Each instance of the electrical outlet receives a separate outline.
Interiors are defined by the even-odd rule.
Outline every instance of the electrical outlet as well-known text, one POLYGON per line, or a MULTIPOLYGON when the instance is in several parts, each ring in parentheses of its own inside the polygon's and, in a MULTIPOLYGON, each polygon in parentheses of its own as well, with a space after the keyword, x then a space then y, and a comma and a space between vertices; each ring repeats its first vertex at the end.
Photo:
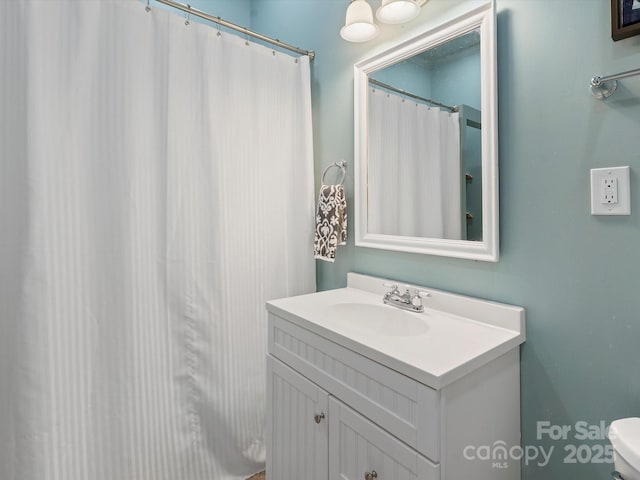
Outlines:
POLYGON ((591 169, 591 215, 630 215, 630 170, 628 166, 618 167, 591 169))
POLYGON ((616 177, 612 177, 608 178, 601 179, 601 192, 600 203, 604 205, 616 205, 618 202, 618 183, 616 177))

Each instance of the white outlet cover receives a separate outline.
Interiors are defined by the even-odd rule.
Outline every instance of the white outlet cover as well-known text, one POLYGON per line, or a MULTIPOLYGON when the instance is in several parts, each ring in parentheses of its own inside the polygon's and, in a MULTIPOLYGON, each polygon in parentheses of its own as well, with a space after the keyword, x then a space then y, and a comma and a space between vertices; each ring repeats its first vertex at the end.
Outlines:
POLYGON ((621 167, 615 167, 591 169, 591 215, 630 215, 630 169, 628 165, 621 167), (617 187, 617 202, 612 204, 605 203, 602 198, 602 190, 605 180, 610 180, 615 179, 614 185, 617 187))

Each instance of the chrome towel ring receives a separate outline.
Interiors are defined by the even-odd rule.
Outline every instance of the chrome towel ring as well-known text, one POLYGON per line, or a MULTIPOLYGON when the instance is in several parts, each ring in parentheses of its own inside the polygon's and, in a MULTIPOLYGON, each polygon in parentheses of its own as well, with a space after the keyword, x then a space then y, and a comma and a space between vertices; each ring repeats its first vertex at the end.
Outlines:
POLYGON ((337 162, 335 162, 327 166, 323 172, 321 180, 323 185, 326 185, 325 181, 325 177, 327 173, 330 169, 334 167, 342 169, 342 173, 339 181, 338 184, 342 185, 343 183, 346 172, 346 168, 347 162, 343 160, 337 162))

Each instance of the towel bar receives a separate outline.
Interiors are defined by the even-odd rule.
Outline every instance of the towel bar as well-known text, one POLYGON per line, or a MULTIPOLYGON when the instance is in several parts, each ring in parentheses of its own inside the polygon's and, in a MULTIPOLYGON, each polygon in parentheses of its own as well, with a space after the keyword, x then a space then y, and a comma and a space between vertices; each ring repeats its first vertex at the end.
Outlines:
POLYGON ((604 99, 612 95, 615 91, 617 87, 617 79, 625 78, 631 76, 640 75, 640 68, 613 75, 605 76, 594 76, 590 82, 590 91, 593 96, 599 99, 604 99))
POLYGON ((339 184, 341 185, 343 183, 346 172, 346 166, 347 162, 343 160, 342 160, 338 162, 335 162, 327 166, 323 172, 321 180, 323 185, 324 183, 325 185, 325 177, 327 173, 331 168, 336 167, 341 169, 342 170, 342 174, 338 183, 339 184))

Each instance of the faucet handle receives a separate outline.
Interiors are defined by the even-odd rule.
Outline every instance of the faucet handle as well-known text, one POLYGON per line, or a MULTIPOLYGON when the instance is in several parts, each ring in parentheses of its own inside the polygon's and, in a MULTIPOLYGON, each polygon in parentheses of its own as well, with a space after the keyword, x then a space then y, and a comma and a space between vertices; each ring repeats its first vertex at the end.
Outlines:
POLYGON ((417 288, 410 285, 404 285, 403 288, 413 297, 423 298, 430 297, 431 293, 427 291, 421 290, 417 288))
POLYGON ((410 297, 411 304, 416 307, 422 307, 422 299, 432 296, 430 292, 421 290, 407 286, 407 292, 409 293, 410 297))
POLYGON ((382 284, 385 287, 390 288, 393 290, 391 291, 397 292, 398 290, 398 284, 386 282, 382 284))

